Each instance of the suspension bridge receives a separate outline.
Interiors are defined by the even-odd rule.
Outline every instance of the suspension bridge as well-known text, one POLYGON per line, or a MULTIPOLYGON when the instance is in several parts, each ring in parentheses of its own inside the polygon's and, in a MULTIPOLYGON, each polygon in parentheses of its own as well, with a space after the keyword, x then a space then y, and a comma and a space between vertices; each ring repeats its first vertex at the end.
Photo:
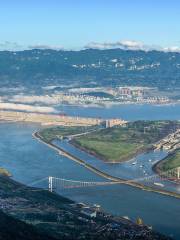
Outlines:
POLYGON ((69 179, 60 178, 51 176, 41 179, 32 183, 28 184, 30 186, 36 186, 40 183, 46 181, 46 187, 47 185, 49 191, 51 192, 56 191, 54 192, 64 189, 84 188, 102 186, 115 185, 120 184, 124 184, 143 189, 145 190, 150 190, 155 192, 159 192, 163 194, 170 195, 176 194, 177 193, 170 192, 165 189, 157 190, 155 186, 153 187, 152 188, 152 184, 156 181, 160 183, 162 181, 171 181, 176 184, 180 185, 180 167, 179 167, 167 171, 160 174, 156 174, 140 178, 125 180, 126 179, 121 179, 117 177, 113 177, 114 180, 104 181, 80 181, 69 179), (147 188, 148 185, 148 189, 147 188))

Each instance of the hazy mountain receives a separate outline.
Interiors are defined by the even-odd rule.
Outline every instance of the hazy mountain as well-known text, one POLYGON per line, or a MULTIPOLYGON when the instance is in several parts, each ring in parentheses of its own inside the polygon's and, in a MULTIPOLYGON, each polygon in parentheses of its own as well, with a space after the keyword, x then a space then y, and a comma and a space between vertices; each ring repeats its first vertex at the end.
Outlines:
POLYGON ((0 51, 0 87, 15 86, 25 86, 33 88, 37 88, 40 86, 63 84, 72 84, 88 86, 97 85, 109 86, 120 85, 136 85, 157 87, 164 88, 176 88, 180 87, 180 53, 153 51, 144 52, 146 51, 124 50, 119 49, 103 50, 90 49, 78 51, 67 51, 41 50, 36 49, 30 50, 16 52, 0 51))

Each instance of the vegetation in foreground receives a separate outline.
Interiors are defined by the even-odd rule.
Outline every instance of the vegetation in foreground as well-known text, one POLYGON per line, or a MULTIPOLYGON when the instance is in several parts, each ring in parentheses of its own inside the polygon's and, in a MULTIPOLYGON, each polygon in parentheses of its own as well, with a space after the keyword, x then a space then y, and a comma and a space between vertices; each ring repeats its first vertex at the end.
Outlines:
POLYGON ((7 177, 11 177, 12 176, 10 172, 7 170, 3 168, 0 168, 0 175, 7 176, 7 177))
POLYGON ((166 240, 171 239, 153 231, 146 226, 142 225, 142 222, 136 222, 139 224, 136 224, 126 219, 112 216, 101 211, 97 212, 97 216, 94 218, 89 217, 82 212, 82 208, 70 200, 45 190, 37 189, 25 186, 16 182, 9 178, 0 175, 0 191, 1 195, 0 200, 0 204, 1 208, 5 214, 0 212, 0 219, 1 223, 0 230, 0 239, 8 239, 6 240, 14 239, 31 240, 29 239, 39 240, 54 239, 58 240, 62 239, 67 240, 80 240, 84 239, 91 240, 126 239, 128 240, 133 239, 142 240, 140 239, 153 240, 166 240))
POLYGON ((165 160, 161 161, 157 164, 156 169, 160 170, 161 171, 167 171, 175 168, 180 167, 180 150, 175 151, 172 155, 171 153, 165 160))
POLYGON ((1 221, 0 228, 0 239, 3 240, 45 240, 55 240, 55 239, 51 237, 44 234, 41 234, 36 228, 31 225, 25 223, 6 214, 1 211, 0 212, 0 223, 1 221))
POLYGON ((82 136, 74 138, 72 141, 73 144, 79 147, 84 150, 89 152, 98 157, 108 162, 121 162, 132 158, 138 154, 146 151, 152 148, 154 143, 158 141, 170 133, 175 131, 180 125, 180 123, 176 121, 138 121, 134 122, 130 122, 123 126, 119 126, 105 129, 82 136))

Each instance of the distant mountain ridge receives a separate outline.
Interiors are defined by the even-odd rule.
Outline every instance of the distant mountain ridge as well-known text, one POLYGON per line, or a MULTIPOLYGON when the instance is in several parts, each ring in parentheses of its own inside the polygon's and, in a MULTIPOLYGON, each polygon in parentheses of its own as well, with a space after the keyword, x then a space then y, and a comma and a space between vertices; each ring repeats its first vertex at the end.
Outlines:
POLYGON ((61 84, 76 84, 76 86, 106 86, 129 85, 143 86, 165 88, 180 88, 180 53, 171 52, 132 50, 112 49, 104 50, 92 49, 80 50, 82 51, 44 50, 35 49, 33 50, 28 50, 15 52, 5 51, 0 51, 0 87, 15 86, 22 86, 36 88, 43 86, 61 84))

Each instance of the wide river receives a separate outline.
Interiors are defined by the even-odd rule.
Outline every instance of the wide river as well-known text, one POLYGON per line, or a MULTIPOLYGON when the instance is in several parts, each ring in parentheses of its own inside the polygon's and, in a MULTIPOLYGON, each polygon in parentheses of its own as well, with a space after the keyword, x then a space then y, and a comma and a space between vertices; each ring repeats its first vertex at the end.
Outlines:
MULTIPOLYGON (((47 146, 32 138, 32 133, 41 127, 34 124, 10 123, 0 123, 0 166, 7 168, 13 174, 13 178, 26 184, 30 184, 35 181, 48 176, 53 176, 70 179, 92 181, 103 181, 100 177, 72 161, 58 154, 47 146)), ((62 190, 61 194, 77 201, 86 202, 92 204, 97 203, 101 205, 103 209, 114 214, 124 216, 128 216, 134 220, 140 216, 146 224, 152 225, 154 229, 166 234, 174 236, 176 239, 180 239, 180 200, 170 197, 163 196, 159 194, 144 191, 124 185, 114 185, 112 186, 102 186, 86 188, 62 190)), ((72 107, 59 107, 58 109, 72 115, 87 116, 98 116, 106 118, 115 117, 121 117, 128 120, 147 119, 147 120, 154 119, 180 119, 180 105, 168 106, 132 105, 123 105, 109 108, 94 108, 72 107)), ((99 162, 99 166, 118 175, 122 176, 127 170, 126 164, 121 169, 119 165, 107 166, 99 162)), ((146 158, 155 161, 165 153, 156 153, 156 155, 139 156, 140 163, 146 158)), ((39 184, 39 186, 47 188, 47 181, 39 184)), ((131 166, 132 170, 138 166, 131 166)), ((77 149, 76 155, 80 154, 77 149)), ((150 162, 146 164, 152 164, 150 162)))

